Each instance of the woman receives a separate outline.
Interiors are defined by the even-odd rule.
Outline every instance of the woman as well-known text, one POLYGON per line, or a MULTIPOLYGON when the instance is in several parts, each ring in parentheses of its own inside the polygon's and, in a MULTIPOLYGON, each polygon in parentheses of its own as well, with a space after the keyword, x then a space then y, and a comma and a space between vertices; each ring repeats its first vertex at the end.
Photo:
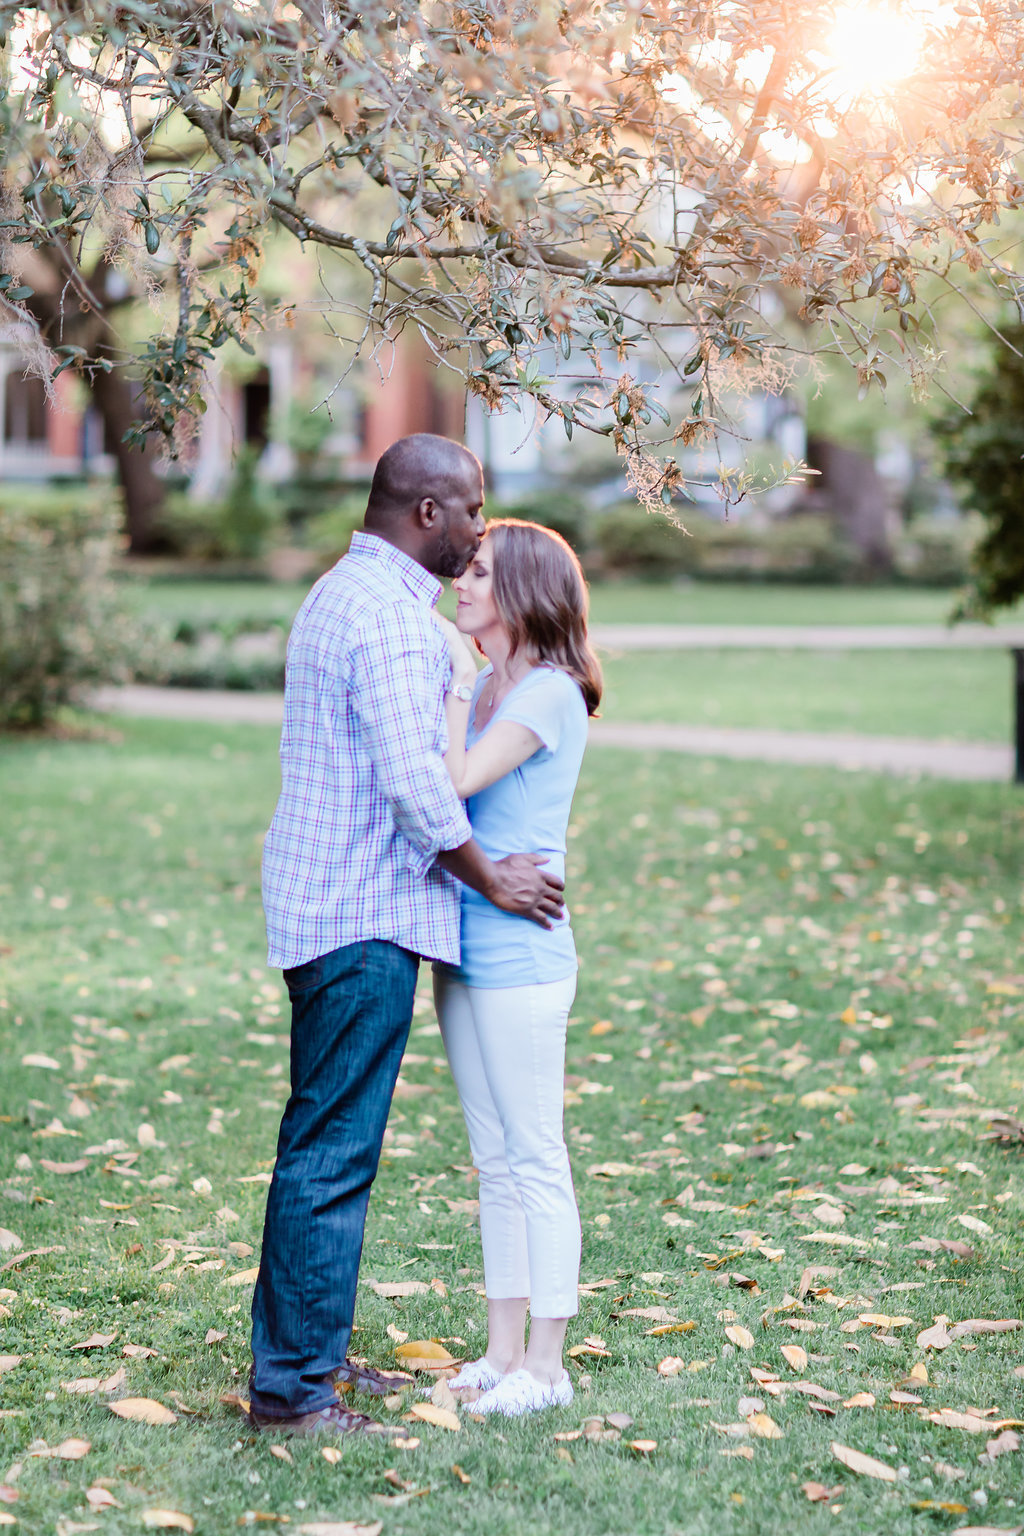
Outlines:
MULTIPOLYGON (((480 1217, 488 1311, 488 1343, 483 1357, 465 1366, 448 1384, 456 1391, 480 1391, 473 1411, 514 1417, 571 1401, 574 1393, 561 1357, 567 1322, 577 1311, 580 1227, 562 1124, 566 1024, 575 993, 577 960, 568 918, 548 929, 503 912, 466 887, 462 890, 461 967, 435 966, 435 1000, 446 1051, 461 1101, 480 1183, 480 1217), (529 1343, 524 1349, 527 1307, 531 1312, 529 1343)), ((458 598, 456 628, 446 623, 454 673, 446 704, 450 744, 445 763, 467 808, 475 837, 492 859, 525 847, 563 874, 569 814, 586 744, 588 715, 596 711, 602 688, 600 667, 587 641, 587 590, 578 561, 562 537, 538 525, 511 519, 493 522, 467 572, 454 583, 458 598), (463 636, 471 636, 490 664, 480 672, 463 636)))

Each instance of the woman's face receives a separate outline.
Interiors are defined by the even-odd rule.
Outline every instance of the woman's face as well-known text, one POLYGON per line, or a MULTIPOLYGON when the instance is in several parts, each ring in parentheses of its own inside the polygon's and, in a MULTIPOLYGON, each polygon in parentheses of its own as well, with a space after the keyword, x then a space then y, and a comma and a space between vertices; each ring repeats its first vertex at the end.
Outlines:
POLYGON ((492 591, 492 560, 491 541, 485 537, 464 573, 452 583, 458 597, 456 625, 461 633, 480 639, 490 630, 504 628, 492 591))

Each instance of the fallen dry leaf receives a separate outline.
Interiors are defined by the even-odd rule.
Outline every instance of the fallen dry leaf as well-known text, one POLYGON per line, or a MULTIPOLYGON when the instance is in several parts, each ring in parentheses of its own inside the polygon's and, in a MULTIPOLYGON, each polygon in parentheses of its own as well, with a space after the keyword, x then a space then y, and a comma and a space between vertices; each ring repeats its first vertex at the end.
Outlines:
POLYGON ((746 1350, 752 1349, 754 1343, 754 1338, 750 1331, 742 1325, 736 1324, 725 1327, 726 1338, 737 1347, 746 1350))
POLYGON ((39 1165, 46 1171, 58 1175, 71 1175, 85 1171, 89 1166, 89 1160, 84 1157, 70 1162, 59 1162, 44 1158, 39 1158, 39 1165))
POLYGON ((205 1345, 210 1345, 221 1342, 228 1336, 226 1331, 217 1330, 212 1327, 208 1329, 204 1339, 205 1345))
POLYGON ((21 1065, 51 1070, 60 1070, 60 1063, 51 1056, 41 1053, 29 1053, 21 1058, 21 1065))
POLYGON ((142 1510, 142 1524, 148 1528, 161 1529, 177 1529, 190 1533, 194 1531, 194 1521, 188 1514, 173 1510, 156 1508, 142 1510))
POLYGON ((986 1454, 993 1458, 1018 1450, 1020 1446, 1020 1435, 1012 1429, 1005 1429, 996 1437, 986 1442, 986 1454))
POLYGON ((425 1282, 414 1280, 387 1282, 370 1281, 364 1282, 379 1296, 385 1299, 394 1299, 408 1297, 414 1295, 429 1294, 430 1288, 425 1282))
POLYGON ((99 1510, 115 1507, 119 1508, 123 1507, 111 1492, 103 1486, 94 1486, 87 1489, 85 1494, 86 1500, 92 1510, 99 1510))
POLYGON ((424 1372, 441 1370, 454 1365, 456 1360, 443 1345, 433 1340, 416 1340, 398 1344, 394 1352, 395 1356, 408 1370, 424 1372))
POLYGON ((461 1427, 460 1421, 457 1414, 448 1409, 442 1408, 430 1401, 414 1403, 410 1411, 412 1416, 436 1427, 452 1431, 458 1431, 461 1427))
POLYGON ((836 1497, 842 1492, 842 1485, 836 1485, 830 1488, 817 1481, 808 1481, 801 1485, 801 1490, 810 1502, 827 1502, 836 1497))
POLYGON ((343 1457, 343 1453, 339 1448, 332 1446, 327 1446, 322 1449, 321 1453, 324 1459, 330 1464, 334 1465, 342 1461, 343 1457))
POLYGON ((781 1347, 781 1352, 784 1358, 794 1371, 801 1372, 806 1369, 808 1361, 807 1353, 801 1345, 790 1344, 781 1347))
POLYGON ((900 1390, 892 1390, 889 1395, 889 1401, 898 1406, 920 1405, 923 1400, 919 1395, 900 1390))
POLYGON ((733 1447, 729 1446, 720 1448, 719 1453, 722 1457, 739 1458, 747 1460, 753 1460, 754 1456, 753 1448, 748 1445, 733 1447))
POLYGON ((127 1420, 146 1423, 153 1426, 172 1425, 177 1423, 177 1416, 164 1405, 153 1399, 142 1397, 140 1398, 127 1398, 108 1404, 109 1410, 117 1416, 127 1420))
POLYGON ((124 1358, 159 1358, 159 1351, 152 1347, 127 1343, 122 1348, 121 1353, 124 1358))
POLYGON ((889 1331, 893 1329, 913 1325, 915 1319, 905 1316, 895 1316, 883 1313, 865 1312, 858 1315, 858 1321, 867 1326, 872 1326, 889 1331))
POLYGON ((752 1434, 760 1438, 771 1439, 779 1439, 783 1437, 783 1432, 767 1413, 755 1412, 748 1416, 746 1421, 752 1434))
POLYGON ((16 1367, 21 1364, 24 1357, 20 1355, 0 1355, 0 1375, 16 1367))
POLYGON ((255 1266, 227 1277, 219 1282, 222 1287, 239 1287, 255 1283, 259 1273, 259 1266, 255 1266))
POLYGON ((380 1521, 371 1524, 360 1524, 348 1521, 317 1520, 305 1523, 296 1528, 300 1536, 380 1536, 384 1523, 380 1521))
POLYGON ((656 1367, 658 1374, 667 1377, 674 1376, 686 1368, 686 1361, 680 1357, 668 1356, 659 1361, 656 1367))
POLYGON ((627 1443, 629 1448, 643 1456, 648 1456, 654 1453, 657 1448, 657 1441, 644 1439, 638 1439, 627 1443))
POLYGON ((848 1399, 844 1400, 842 1406, 846 1408, 859 1407, 870 1408, 876 1406, 876 1399, 873 1393, 862 1391, 855 1394, 848 1399))
POLYGON ((79 1460, 86 1456, 91 1448, 91 1441, 84 1439, 71 1437, 62 1442, 54 1448, 52 1455, 59 1458, 69 1460, 79 1460))
POLYGON ((954 1325, 950 1332, 950 1338, 954 1340, 971 1335, 998 1334, 1015 1331, 1024 1327, 1024 1323, 1019 1319, 969 1319, 954 1325))
POLYGON ((991 1427, 985 1420, 975 1415, 950 1409, 941 1409, 927 1415, 928 1420, 943 1427, 957 1428, 973 1434, 987 1432, 991 1427))
POLYGON ((74 1344, 70 1348, 82 1350, 107 1347, 116 1338, 116 1329, 114 1333, 106 1334, 95 1332, 82 1342, 74 1344))
POLYGON ((835 1458, 853 1472, 879 1480, 896 1483, 897 1477, 895 1469, 883 1462, 849 1447, 833 1441, 830 1448, 835 1458))
POLYGON ((469 1486, 472 1480, 470 1476, 460 1464, 453 1464, 450 1470, 455 1477, 465 1486, 469 1486))
POLYGON ((947 1325, 947 1318, 936 1318, 934 1325, 918 1333, 916 1340, 917 1345, 922 1348, 940 1351, 948 1347, 951 1341, 947 1325))
POLYGON ((291 1454, 285 1446, 278 1444, 271 1444, 269 1447, 269 1453, 276 1458, 285 1462, 289 1465, 294 1465, 294 1459, 291 1454))

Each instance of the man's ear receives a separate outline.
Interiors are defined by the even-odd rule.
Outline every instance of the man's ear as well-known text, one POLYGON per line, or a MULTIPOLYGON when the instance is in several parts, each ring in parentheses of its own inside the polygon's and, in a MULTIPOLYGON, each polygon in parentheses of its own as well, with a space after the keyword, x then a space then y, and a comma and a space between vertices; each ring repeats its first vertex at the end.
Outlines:
POLYGON ((433 530, 441 510, 438 504, 432 497, 423 497, 417 505, 415 514, 419 526, 425 530, 433 530))

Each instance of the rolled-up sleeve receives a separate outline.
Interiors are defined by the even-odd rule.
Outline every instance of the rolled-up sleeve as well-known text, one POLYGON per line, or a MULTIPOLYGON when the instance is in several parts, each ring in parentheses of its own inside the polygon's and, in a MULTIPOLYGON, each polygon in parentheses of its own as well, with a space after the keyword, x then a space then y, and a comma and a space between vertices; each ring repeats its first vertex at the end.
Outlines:
POLYGON ((473 833, 444 763, 445 735, 443 703, 433 636, 418 612, 406 606, 383 611, 363 624, 348 651, 345 682, 376 777, 399 832, 409 847, 408 866, 417 875, 423 876, 441 852, 463 845, 473 833))

